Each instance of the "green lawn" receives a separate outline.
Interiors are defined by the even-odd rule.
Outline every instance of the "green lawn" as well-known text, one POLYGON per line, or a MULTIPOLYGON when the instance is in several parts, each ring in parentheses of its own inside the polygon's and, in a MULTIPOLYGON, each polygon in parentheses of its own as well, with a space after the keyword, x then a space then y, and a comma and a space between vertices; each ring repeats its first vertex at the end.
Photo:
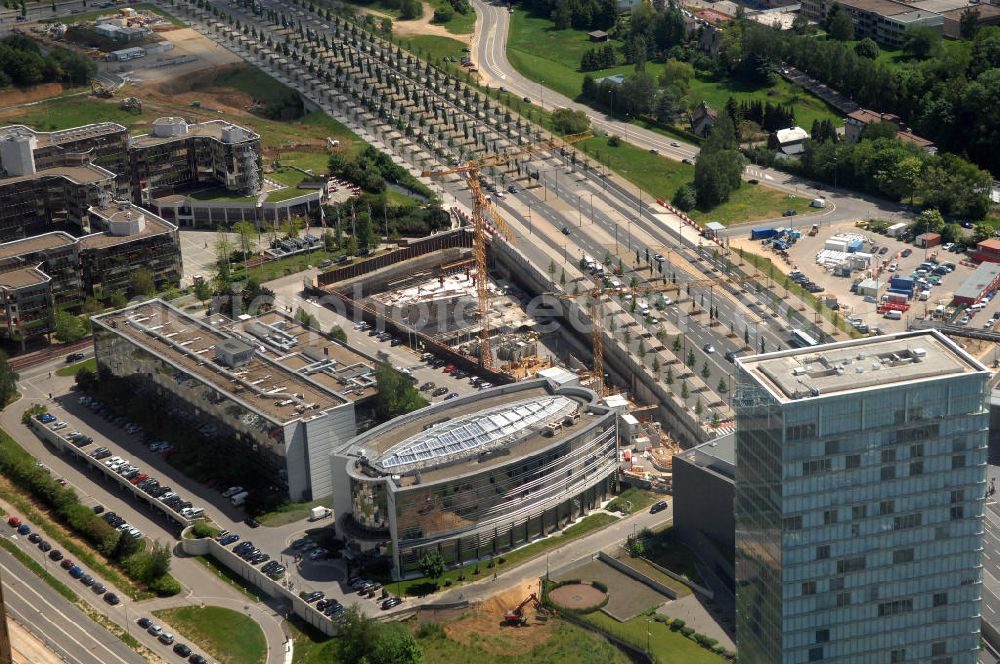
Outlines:
MULTIPOLYGON (((547 17, 538 17, 517 9, 511 16, 510 33, 507 50, 508 59, 521 74, 572 99, 579 97, 586 73, 578 70, 581 58, 585 52, 598 45, 590 42, 585 30, 555 30, 547 17)), ((730 95, 739 99, 757 99, 774 103, 795 103, 796 122, 808 130, 814 119, 830 119, 840 124, 839 115, 821 100, 782 79, 769 88, 749 86, 726 78, 701 77, 692 80, 689 105, 694 106, 704 100, 717 109, 722 109, 730 95)), ((588 73, 595 78, 630 73, 635 69, 630 64, 588 73)), ((661 63, 651 62, 646 64, 646 71, 656 77, 663 68, 661 63)), ((611 39, 611 44, 617 48, 621 46, 620 42, 611 39)))
MULTIPOLYGON (((492 571, 503 571, 526 561, 549 550, 556 548, 620 520, 616 517, 602 512, 590 515, 556 535, 498 555, 504 557, 506 562, 491 571, 484 562, 479 565, 480 574, 474 574, 475 566, 470 566, 448 570, 438 581, 439 586, 444 586, 446 581, 451 581, 453 585, 460 585, 482 579, 492 571), (458 576, 466 576, 464 580, 459 580, 458 576)), ((396 582, 392 582, 390 588, 399 595, 423 595, 434 591, 430 580, 422 577, 396 582)))
POLYGON ((250 202, 256 200, 256 197, 236 195, 220 185, 190 193, 190 198, 201 201, 230 202, 250 202))
POLYGON ((311 508, 319 506, 332 507, 332 497, 329 496, 309 502, 301 503, 290 503, 282 506, 276 510, 257 517, 256 518, 262 525, 274 527, 286 525, 308 517, 311 508))
POLYGON ((680 634, 669 629, 666 624, 653 621, 647 622, 647 617, 642 615, 621 624, 601 611, 581 616, 585 620, 645 650, 648 641, 656 661, 665 664, 717 664, 725 660, 680 634))
POLYGON ((704 583, 697 568, 697 558, 685 545, 672 536, 672 527, 658 533, 647 541, 647 546, 644 557, 657 564, 698 584, 704 583))
POLYGON ((214 82, 217 86, 234 88, 241 91, 266 104, 282 100, 288 97, 293 91, 261 70, 254 67, 246 66, 227 69, 216 75, 214 82))
POLYGON ((293 655, 292 664, 334 664, 338 661, 336 657, 336 640, 327 636, 293 616, 287 623, 293 642, 293 655))
POLYGON ((451 20, 446 23, 442 24, 448 32, 458 35, 471 35, 474 31, 476 16, 474 11, 471 10, 464 15, 456 12, 451 20))
MULTIPOLYGON (((109 8, 78 14, 74 14, 68 17, 64 16, 57 16, 53 18, 40 20, 39 23, 55 23, 59 22, 71 24, 87 21, 93 21, 99 17, 118 14, 118 7, 109 7, 109 8)), ((138 11, 148 11, 156 14, 164 18, 170 23, 179 27, 187 27, 186 24, 162 9, 153 5, 144 3, 130 6, 138 11)))
POLYGON ((266 600, 268 596, 261 589, 245 580, 228 567, 224 565, 211 556, 199 556, 195 558, 202 564, 210 570, 220 579, 251 599, 258 602, 262 602, 266 600))
POLYGON ((454 63, 443 63, 443 57, 455 57, 458 61, 465 53, 461 50, 466 47, 466 43, 452 38, 433 35, 420 35, 404 39, 402 47, 423 59, 443 68, 453 74, 466 71, 458 62, 454 63))
MULTIPOLYGON (((336 258, 342 252, 328 252, 321 250, 310 252, 272 261, 249 269, 249 274, 260 283, 305 270, 310 266, 315 266, 324 260, 336 258)), ((233 264, 233 276, 237 279, 242 279, 245 271, 242 265, 233 264)), ((310 227, 311 233, 319 233, 322 228, 310 227)))
POLYGON ((634 487, 630 487, 622 492, 607 505, 608 511, 615 511, 620 504, 623 512, 625 512, 626 503, 630 503, 631 509, 626 512, 632 514, 645 509, 661 498, 659 494, 643 489, 634 487))
POLYGON ((97 368, 96 363, 96 358, 92 358, 58 369, 55 373, 60 376, 75 376, 79 369, 86 368, 96 372, 97 368))
MULTIPOLYGON (((280 153, 280 163, 284 166, 293 166, 310 171, 317 175, 326 174, 328 170, 329 155, 324 152, 312 152, 290 151, 280 153)), ((303 177, 300 173, 300 180, 303 177)))
POLYGON ((418 638, 418 642, 424 654, 424 664, 454 664, 458 662, 475 662, 486 664, 625 664, 631 661, 625 654, 601 635, 561 620, 555 620, 549 639, 527 653, 510 655, 496 654, 503 651, 508 643, 504 635, 485 636, 474 633, 470 635, 471 644, 466 645, 441 636, 418 638))
MULTIPOLYGON (((650 204, 655 205, 654 199, 669 200, 680 185, 692 181, 694 176, 693 166, 648 152, 624 141, 617 147, 608 146, 607 137, 594 137, 575 144, 594 159, 624 177, 650 195, 650 204)), ((781 192, 758 185, 745 184, 732 194, 729 201, 710 210, 693 210, 688 214, 692 219, 703 222, 714 221, 727 225, 780 216, 785 209, 796 209, 799 213, 809 209, 809 200, 801 197, 790 197, 781 192)))
POLYGON ((267 644, 262 630, 256 622, 242 613, 221 607, 211 606, 200 607, 186 606, 173 609, 154 611, 153 615, 168 623, 182 633, 201 649, 223 664, 248 664, 265 663, 267 656, 267 644))

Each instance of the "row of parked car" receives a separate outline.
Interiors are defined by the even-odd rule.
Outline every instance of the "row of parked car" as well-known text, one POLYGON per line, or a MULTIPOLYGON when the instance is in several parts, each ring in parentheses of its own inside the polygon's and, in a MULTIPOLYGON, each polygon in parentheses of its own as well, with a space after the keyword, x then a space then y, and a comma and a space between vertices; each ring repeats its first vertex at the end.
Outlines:
POLYGON ((287 569, 276 560, 271 560, 271 556, 259 549, 249 540, 240 542, 240 536, 223 529, 215 537, 223 547, 239 542, 232 550, 233 553, 252 565, 257 565, 264 563, 259 570, 274 580, 282 579, 287 569))
POLYGON ((824 292, 825 288, 812 281, 809 277, 797 269, 794 269, 789 272, 789 278, 811 293, 824 292))
POLYGON ((10 516, 7 522, 9 527, 15 529, 18 534, 27 537, 28 541, 38 546, 40 550, 46 553, 51 561, 61 561, 60 565, 71 577, 80 581, 84 586, 89 587, 97 596, 102 596, 109 605, 117 605, 121 601, 115 593, 107 592, 107 587, 69 559, 65 559, 63 555, 59 549, 54 549, 38 532, 33 532, 29 524, 24 522, 18 516, 10 516))
POLYGON ((169 645, 173 644, 173 652, 182 657, 187 657, 190 664, 207 664, 208 660, 202 655, 192 653, 192 649, 186 644, 179 642, 174 643, 174 634, 165 630, 161 625, 154 623, 149 617, 141 617, 136 621, 138 626, 144 629, 151 635, 155 637, 165 645, 169 645))

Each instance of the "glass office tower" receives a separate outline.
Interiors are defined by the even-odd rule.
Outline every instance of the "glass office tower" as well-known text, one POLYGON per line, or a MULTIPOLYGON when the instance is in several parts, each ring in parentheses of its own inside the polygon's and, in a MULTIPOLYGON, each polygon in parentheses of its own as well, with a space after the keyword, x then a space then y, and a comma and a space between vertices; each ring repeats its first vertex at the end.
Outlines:
POLYGON ((737 394, 737 468, 735 488, 737 640, 740 662, 763 664, 812 662, 974 664, 980 631, 981 559, 985 501, 989 371, 938 332, 927 331, 884 336, 738 359, 737 394))

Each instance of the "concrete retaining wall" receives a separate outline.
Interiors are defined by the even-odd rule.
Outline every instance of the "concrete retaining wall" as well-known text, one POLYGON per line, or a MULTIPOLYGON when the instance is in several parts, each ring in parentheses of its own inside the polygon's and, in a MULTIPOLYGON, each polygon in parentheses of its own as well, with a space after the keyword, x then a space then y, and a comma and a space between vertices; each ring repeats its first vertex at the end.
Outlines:
MULTIPOLYGON (((185 528, 202 519, 193 520, 186 518, 158 500, 140 490, 127 479, 105 466, 103 461, 95 459, 86 452, 50 429, 45 425, 32 418, 30 428, 41 438, 56 447, 64 455, 78 458, 85 464, 95 469, 111 482, 116 484, 135 498, 151 506, 160 513, 178 524, 181 528, 185 528)), ((87 447, 97 448, 96 443, 90 443, 87 447)), ((68 428, 62 430, 69 432, 68 428)))
POLYGON ((330 636, 337 636, 336 624, 297 595, 251 565, 213 539, 202 538, 200 539, 182 539, 179 546, 184 553, 195 556, 211 556, 241 577, 262 590, 271 597, 279 600, 290 608, 292 612, 317 629, 330 636))
POLYGON ((598 552, 597 559, 609 565, 624 574, 642 583, 672 599, 676 599, 677 595, 674 590, 659 582, 624 564, 603 552, 598 552))

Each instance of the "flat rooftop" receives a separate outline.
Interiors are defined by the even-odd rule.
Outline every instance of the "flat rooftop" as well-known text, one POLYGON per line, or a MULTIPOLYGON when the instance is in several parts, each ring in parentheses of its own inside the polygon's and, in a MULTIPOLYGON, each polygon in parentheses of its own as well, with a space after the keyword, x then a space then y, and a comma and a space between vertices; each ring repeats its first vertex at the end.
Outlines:
POLYGON ((54 231, 35 236, 12 241, 0 244, 0 260, 46 250, 73 245, 78 240, 64 231, 54 231))
MULTIPOLYGON (((103 248, 165 233, 176 230, 176 226, 155 214, 143 208, 132 206, 130 209, 133 214, 143 214, 145 222, 143 229, 133 234, 123 235, 115 235, 106 231, 99 232, 81 237, 79 241, 82 249, 90 249, 103 248)), ((97 214, 107 220, 116 220, 123 212, 116 205, 112 204, 104 207, 90 207, 89 211, 97 214)))
POLYGON ((0 273, 0 286, 13 289, 21 288, 43 284, 52 279, 37 267, 24 267, 0 273))
POLYGON ((985 372, 986 368, 942 335, 932 330, 887 335, 736 359, 737 365, 782 404, 804 399, 843 394, 949 376, 985 372))
POLYGON ((588 402, 580 397, 549 390, 546 383, 540 382, 536 385, 512 392, 508 389, 494 388, 455 403, 447 402, 417 411, 396 426, 379 427, 376 435, 362 437, 350 446, 356 452, 362 449, 375 471, 384 476, 400 474, 402 487, 414 484, 416 471, 420 472, 420 481, 427 483, 510 462, 512 455, 522 456, 532 454, 572 435, 600 416, 588 412, 588 402), (438 436, 444 444, 451 442, 448 433, 455 434, 455 443, 470 439, 468 430, 459 433, 457 429, 470 425, 483 428, 477 421, 494 415, 501 416, 495 423, 498 428, 476 434, 489 436, 498 431, 499 448, 493 441, 481 441, 479 446, 468 445, 465 449, 448 450, 436 447, 439 443, 432 441, 424 448, 419 443, 438 436), (542 434, 546 424, 575 412, 580 417, 573 426, 562 428, 551 436, 542 434), (424 449, 430 454, 410 460, 406 455, 424 449), (533 410, 545 417, 534 422, 527 410, 533 410), (505 425, 512 427, 504 440, 499 437, 505 425), (516 412, 530 426, 518 426, 523 423, 511 415, 516 412), (490 454, 500 450, 509 451, 490 454))
POLYGON ((41 132, 24 125, 11 125, 0 127, 0 138, 11 136, 31 136, 35 138, 39 148, 86 139, 91 139, 110 134, 127 132, 126 128, 120 124, 109 122, 100 122, 52 132, 41 132))
POLYGON ((255 317, 237 321, 228 326, 228 330, 238 337, 258 348, 264 347, 267 353, 290 371, 307 376, 323 387, 350 401, 358 401, 375 395, 378 391, 374 372, 377 361, 346 346, 307 329, 289 317, 272 310, 255 317))
POLYGON ((0 186, 9 185, 25 181, 50 177, 61 177, 77 184, 90 184, 115 179, 115 174, 101 167, 91 164, 80 166, 61 166, 38 170, 35 173, 21 176, 9 177, 0 179, 0 186))
MULTIPOLYGON (((259 135, 244 127, 220 120, 210 120, 205 122, 187 124, 186 132, 168 136, 157 136, 153 134, 144 134, 130 138, 130 147, 142 148, 149 147, 175 141, 185 140, 189 138, 200 137, 210 138, 222 142, 224 130, 231 127, 242 130, 243 139, 232 143, 237 144, 247 141, 259 139, 259 135)), ((179 118, 162 118, 159 120, 182 120, 179 118)))
POLYGON ((907 12, 911 10, 910 6, 904 3, 891 0, 842 0, 841 4, 847 7, 884 16, 891 16, 907 12))
POLYGON ((152 300, 126 308, 91 319, 154 354, 199 380, 243 403, 249 409, 274 422, 282 424, 308 417, 345 403, 344 399, 306 377, 255 351, 250 354, 248 364, 230 368, 216 361, 216 346, 232 340, 232 336, 222 329, 187 315, 161 300, 152 300))

